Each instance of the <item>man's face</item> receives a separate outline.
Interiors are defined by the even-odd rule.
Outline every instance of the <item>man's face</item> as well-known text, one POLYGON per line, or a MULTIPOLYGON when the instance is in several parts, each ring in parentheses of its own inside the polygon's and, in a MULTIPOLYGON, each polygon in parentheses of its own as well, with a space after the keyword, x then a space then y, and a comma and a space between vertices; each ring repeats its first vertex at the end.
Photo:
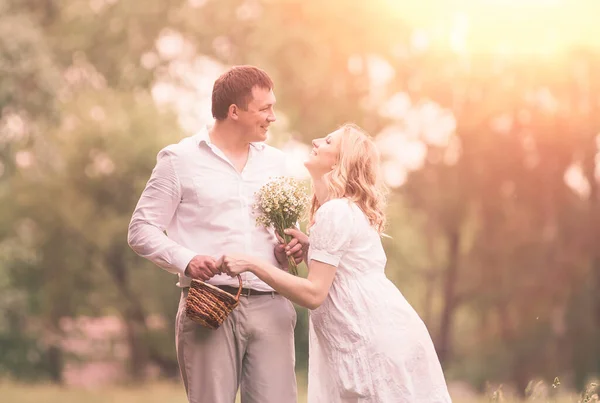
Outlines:
POLYGON ((246 111, 238 109, 238 123, 243 125, 249 142, 261 142, 266 140, 267 136, 267 131, 270 124, 276 120, 274 112, 274 105, 276 101, 275 96, 272 90, 255 86, 252 91, 252 99, 249 103, 246 111))

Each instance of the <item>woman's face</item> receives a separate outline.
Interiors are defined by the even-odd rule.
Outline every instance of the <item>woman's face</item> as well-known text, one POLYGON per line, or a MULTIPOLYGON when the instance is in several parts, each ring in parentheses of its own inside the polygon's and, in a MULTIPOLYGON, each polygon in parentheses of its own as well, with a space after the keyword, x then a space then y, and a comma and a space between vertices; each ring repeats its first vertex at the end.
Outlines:
POLYGON ((312 141, 313 148, 304 164, 313 177, 321 177, 332 170, 335 164, 337 163, 340 150, 341 140, 343 133, 341 129, 328 134, 325 138, 317 138, 312 141))

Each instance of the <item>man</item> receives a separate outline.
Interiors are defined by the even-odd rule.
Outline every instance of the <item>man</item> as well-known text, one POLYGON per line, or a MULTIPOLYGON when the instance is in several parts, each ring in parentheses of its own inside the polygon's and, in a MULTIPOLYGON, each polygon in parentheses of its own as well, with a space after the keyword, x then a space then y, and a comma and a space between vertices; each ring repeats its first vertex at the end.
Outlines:
POLYGON ((176 343, 179 366, 190 403, 233 403, 239 386, 243 403, 279 403, 296 402, 295 358, 293 333, 297 316, 292 304, 251 273, 242 275, 244 289, 238 306, 217 331, 202 327, 186 317, 185 302, 191 278, 206 281, 230 293, 237 292, 239 281, 219 272, 217 260, 227 253, 246 253, 261 257, 283 268, 287 268, 286 249, 299 263, 303 257, 301 245, 293 241, 288 245, 279 244, 274 233, 256 225, 253 207, 255 192, 272 177, 286 175, 284 154, 264 143, 270 123, 275 122, 273 84, 266 72, 251 66, 236 66, 224 73, 214 84, 212 96, 212 112, 215 122, 213 126, 164 149, 159 152, 156 165, 135 210, 129 227, 128 242, 133 250, 166 270, 179 276, 178 286, 182 288, 176 323, 176 343))

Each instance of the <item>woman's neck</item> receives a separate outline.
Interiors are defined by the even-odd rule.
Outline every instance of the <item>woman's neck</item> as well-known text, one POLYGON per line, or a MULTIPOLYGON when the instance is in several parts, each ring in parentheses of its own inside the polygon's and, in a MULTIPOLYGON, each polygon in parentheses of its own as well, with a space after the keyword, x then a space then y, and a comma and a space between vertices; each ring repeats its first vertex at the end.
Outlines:
POLYGON ((326 183, 322 177, 318 178, 313 178, 313 190, 316 197, 318 201, 319 205, 323 205, 329 198, 329 192, 326 183))

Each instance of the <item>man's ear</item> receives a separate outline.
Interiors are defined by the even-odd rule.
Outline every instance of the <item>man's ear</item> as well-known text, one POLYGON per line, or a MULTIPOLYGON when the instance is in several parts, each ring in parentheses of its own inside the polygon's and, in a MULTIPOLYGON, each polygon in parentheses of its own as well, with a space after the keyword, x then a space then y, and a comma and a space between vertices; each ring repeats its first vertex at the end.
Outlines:
POLYGON ((229 117, 234 120, 237 120, 239 117, 239 109, 237 105, 233 104, 232 103, 229 107, 228 112, 229 117))

